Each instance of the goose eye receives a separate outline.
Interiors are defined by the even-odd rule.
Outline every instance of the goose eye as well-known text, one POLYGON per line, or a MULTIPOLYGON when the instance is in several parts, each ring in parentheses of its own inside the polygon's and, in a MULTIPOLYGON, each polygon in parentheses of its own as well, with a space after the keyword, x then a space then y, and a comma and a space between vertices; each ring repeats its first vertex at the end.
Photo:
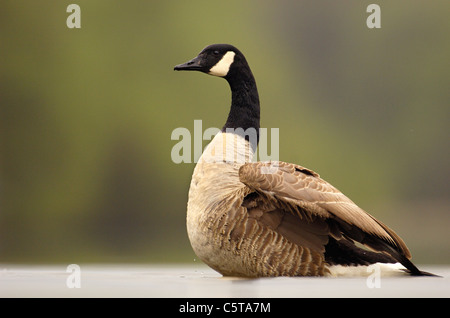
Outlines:
POLYGON ((214 55, 218 55, 219 53, 220 52, 216 50, 214 51, 213 52, 214 55))

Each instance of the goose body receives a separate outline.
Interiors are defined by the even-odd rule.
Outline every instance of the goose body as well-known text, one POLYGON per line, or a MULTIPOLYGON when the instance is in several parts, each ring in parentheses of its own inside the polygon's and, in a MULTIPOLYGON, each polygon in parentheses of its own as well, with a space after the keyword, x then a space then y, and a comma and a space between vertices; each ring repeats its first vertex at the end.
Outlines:
POLYGON ((331 274, 334 266, 348 267, 378 263, 400 263, 411 275, 426 275, 410 261, 411 255, 405 243, 394 231, 364 211, 338 190, 313 171, 298 165, 284 162, 251 162, 258 142, 260 106, 255 80, 243 54, 233 46, 225 44, 214 44, 203 49, 197 57, 190 61, 176 66, 175 70, 193 70, 224 78, 228 81, 232 94, 232 102, 228 118, 221 132, 217 134, 205 149, 194 170, 190 186, 187 210, 187 232, 194 251, 199 258, 213 269, 226 276, 258 277, 277 276, 321 276, 331 274))

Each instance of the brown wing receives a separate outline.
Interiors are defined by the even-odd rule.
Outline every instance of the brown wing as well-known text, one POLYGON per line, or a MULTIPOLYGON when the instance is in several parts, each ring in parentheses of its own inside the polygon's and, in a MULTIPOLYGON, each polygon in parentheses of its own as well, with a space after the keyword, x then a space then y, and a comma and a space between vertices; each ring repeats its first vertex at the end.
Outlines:
POLYGON ((244 200, 244 204, 249 208, 250 215, 258 219, 265 224, 276 229, 292 241, 298 240, 298 244, 304 244, 321 252, 330 239, 329 245, 338 246, 343 249, 348 249, 349 242, 357 241, 376 251, 385 253, 403 264, 413 272, 416 268, 408 260, 412 256, 403 241, 395 232, 360 208, 337 189, 322 179, 313 171, 297 165, 283 162, 258 162, 243 165, 239 171, 239 177, 241 181, 254 191, 244 200))

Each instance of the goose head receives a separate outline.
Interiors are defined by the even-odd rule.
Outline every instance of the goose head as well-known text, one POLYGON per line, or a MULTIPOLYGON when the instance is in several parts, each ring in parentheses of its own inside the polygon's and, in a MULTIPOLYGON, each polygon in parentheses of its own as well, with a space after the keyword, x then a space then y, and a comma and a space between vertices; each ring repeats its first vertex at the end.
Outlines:
POLYGON ((214 44, 206 47, 193 59, 185 63, 174 66, 174 70, 181 71, 199 71, 211 75, 226 78, 239 71, 239 69, 248 68, 248 66, 244 56, 238 49, 231 45, 227 44, 214 44))

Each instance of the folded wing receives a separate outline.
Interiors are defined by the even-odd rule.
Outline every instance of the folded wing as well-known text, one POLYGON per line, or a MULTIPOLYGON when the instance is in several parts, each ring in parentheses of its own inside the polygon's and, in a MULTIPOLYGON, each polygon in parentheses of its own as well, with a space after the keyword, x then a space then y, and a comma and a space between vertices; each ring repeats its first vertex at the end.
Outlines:
POLYGON ((339 264, 385 262, 400 262, 413 274, 420 274, 419 270, 409 261, 411 255, 405 243, 395 232, 359 207, 341 192, 320 177, 317 173, 301 166, 283 162, 258 162, 244 164, 239 171, 239 179, 253 191, 245 199, 243 205, 247 207, 250 215, 266 225, 276 230, 294 243, 312 248, 319 252, 325 252, 325 256, 330 263, 339 264), (371 251, 366 250, 357 246, 356 242, 368 247, 371 251))

